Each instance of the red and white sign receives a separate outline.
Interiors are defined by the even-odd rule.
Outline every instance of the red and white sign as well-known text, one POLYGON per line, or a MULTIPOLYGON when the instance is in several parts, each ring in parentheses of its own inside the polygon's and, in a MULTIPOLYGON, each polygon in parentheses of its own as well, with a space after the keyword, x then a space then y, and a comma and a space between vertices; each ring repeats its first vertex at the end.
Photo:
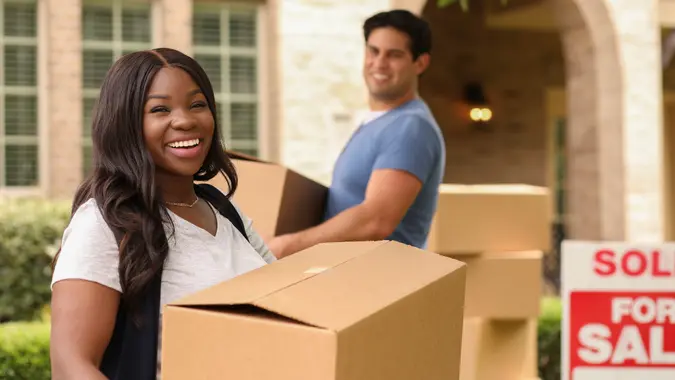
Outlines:
POLYGON ((562 355, 562 380, 675 380, 675 243, 653 244, 605 243, 565 241, 562 248, 562 294, 563 298, 562 355))

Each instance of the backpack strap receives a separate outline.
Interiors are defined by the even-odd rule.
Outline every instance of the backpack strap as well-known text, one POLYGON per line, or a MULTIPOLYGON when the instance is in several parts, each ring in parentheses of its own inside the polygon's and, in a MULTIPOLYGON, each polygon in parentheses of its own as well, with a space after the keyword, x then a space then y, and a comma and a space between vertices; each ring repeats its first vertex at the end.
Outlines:
POLYGON ((146 290, 146 294, 142 297, 139 311, 142 317, 142 325, 138 326, 133 322, 127 306, 124 301, 120 301, 116 317, 114 329, 109 343, 105 351, 99 368, 106 378, 112 380, 155 380, 157 371, 159 324, 160 314, 159 316, 161 292, 161 275, 157 275, 146 290))
MULTIPOLYGON (((133 320, 129 312, 128 305, 120 298, 114 329, 101 361, 99 369, 109 380, 155 380, 157 369, 158 341, 159 329, 161 290, 161 278, 162 270, 159 271, 150 283, 140 301, 139 310, 142 320, 142 325, 138 326, 133 320)), ((121 231, 113 231, 119 246, 122 239, 121 231)))
POLYGON ((196 194, 210 203, 217 209, 219 213, 229 220, 234 226, 243 236, 248 241, 249 241, 243 221, 239 213, 226 195, 222 193, 219 189, 209 184, 198 184, 194 186, 196 194))

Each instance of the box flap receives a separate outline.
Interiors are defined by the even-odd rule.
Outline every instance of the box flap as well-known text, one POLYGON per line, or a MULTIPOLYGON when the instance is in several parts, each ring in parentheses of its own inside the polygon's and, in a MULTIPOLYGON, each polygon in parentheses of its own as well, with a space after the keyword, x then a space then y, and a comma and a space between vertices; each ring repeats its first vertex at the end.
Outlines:
POLYGON ((263 307, 257 303, 261 298, 317 275, 326 270, 334 267, 376 248, 385 242, 351 242, 329 245, 319 245, 239 276, 173 302, 169 305, 186 306, 218 306, 251 305, 263 307))
MULTIPOLYGON (((398 242, 387 242, 374 247, 362 254, 307 279, 269 294, 255 301, 255 305, 278 314, 316 326, 338 331, 346 328, 380 311, 427 286, 449 275, 457 275, 466 270, 466 264, 454 259, 418 249, 398 242)), ((343 242, 318 246, 317 250, 347 250, 343 242)))
POLYGON ((292 320, 308 325, 339 331, 360 321, 432 283, 454 273, 464 275, 466 264, 454 259, 395 242, 379 241, 375 242, 349 242, 321 244, 174 302, 168 306, 204 308, 227 312, 251 312, 251 307, 267 312, 282 320, 292 320))

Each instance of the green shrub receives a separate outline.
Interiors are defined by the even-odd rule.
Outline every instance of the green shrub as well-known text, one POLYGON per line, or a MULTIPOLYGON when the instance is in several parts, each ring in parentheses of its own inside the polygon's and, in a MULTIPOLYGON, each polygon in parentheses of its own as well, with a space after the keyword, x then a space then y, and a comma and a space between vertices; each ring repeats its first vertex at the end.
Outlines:
POLYGON ((60 239, 69 218, 70 205, 63 203, 59 203, 41 200, 21 199, 0 201, 0 290, 0 322, 33 320, 39 316, 44 306, 50 299, 51 262, 53 253, 60 243, 60 239))
POLYGON ((542 303, 542 311, 538 323, 538 345, 539 377, 543 380, 559 380, 561 377, 561 335, 562 305, 560 299, 556 298, 545 298, 542 303))
POLYGON ((7 380, 49 380, 51 376, 49 349, 49 338, 50 328, 48 322, 18 322, 12 323, 0 324, 0 379, 7 380))

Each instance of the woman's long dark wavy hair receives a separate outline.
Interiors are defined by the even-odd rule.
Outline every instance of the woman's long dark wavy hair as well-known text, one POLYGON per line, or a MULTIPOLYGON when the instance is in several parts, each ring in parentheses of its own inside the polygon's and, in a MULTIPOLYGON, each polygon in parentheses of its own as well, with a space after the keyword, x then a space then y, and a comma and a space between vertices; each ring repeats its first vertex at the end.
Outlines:
POLYGON ((214 118, 214 133, 210 149, 201 168, 193 177, 197 182, 211 179, 219 173, 223 173, 229 186, 228 197, 233 194, 237 186, 237 176, 234 166, 226 154, 220 138, 217 113, 213 88, 203 68, 192 58, 176 50, 164 48, 135 52, 121 57, 110 69, 102 84, 98 101, 93 113, 92 130, 94 171, 80 186, 75 195, 71 213, 71 217, 82 204, 91 198, 95 199, 105 221, 119 241, 119 275, 122 291, 122 300, 127 307, 133 310, 138 306, 148 286, 160 274, 168 252, 168 241, 163 222, 169 219, 155 181, 155 165, 144 143, 143 130, 143 117, 146 98, 154 77, 159 70, 166 67, 180 68, 189 74, 202 91, 214 118))

